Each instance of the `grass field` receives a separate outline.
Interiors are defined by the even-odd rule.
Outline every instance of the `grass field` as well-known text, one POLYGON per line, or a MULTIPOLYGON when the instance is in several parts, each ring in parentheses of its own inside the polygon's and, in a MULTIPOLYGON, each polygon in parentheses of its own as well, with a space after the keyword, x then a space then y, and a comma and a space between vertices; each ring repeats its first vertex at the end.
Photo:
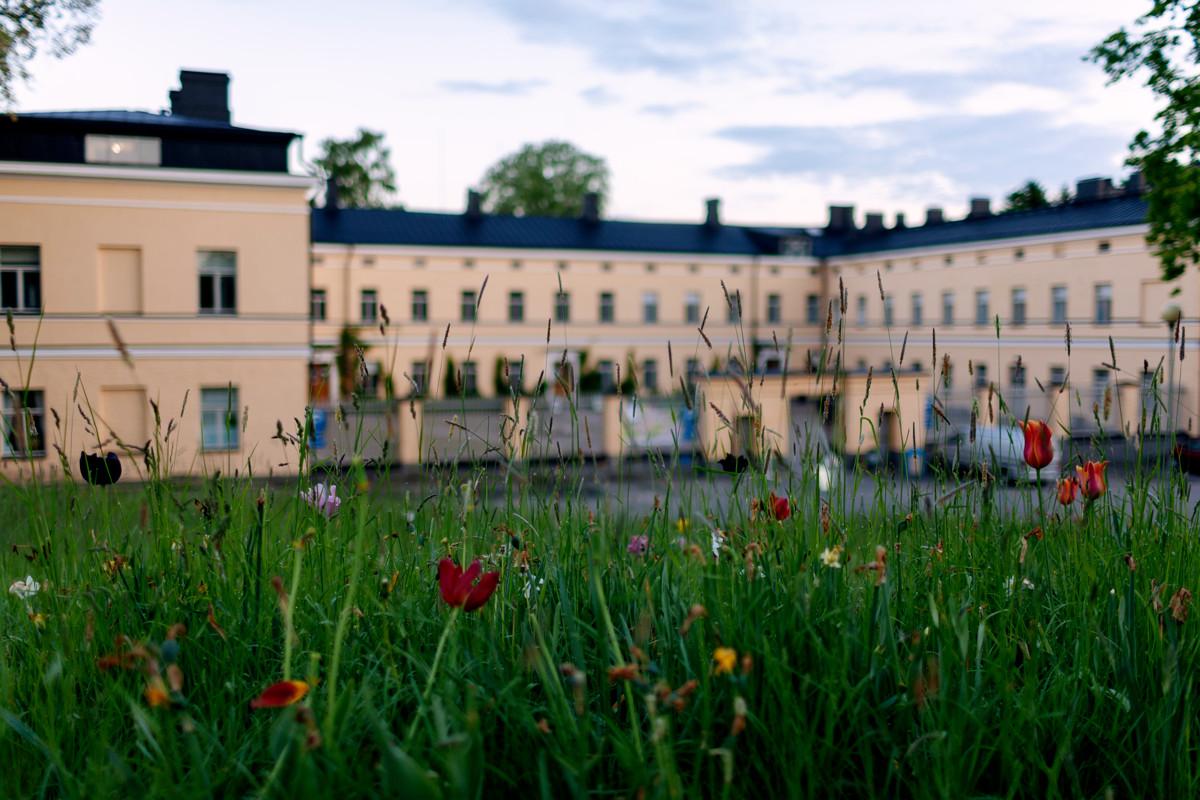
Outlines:
POLYGON ((534 492, 505 472, 465 469, 439 473, 427 497, 384 494, 357 464, 335 477, 342 505, 329 519, 301 496, 322 474, 273 488, 226 477, 189 485, 158 479, 136 486, 32 485, 0 491, 6 539, 5 576, 23 581, 4 598, 0 662, 0 782, 5 797, 411 796, 721 796, 1196 796, 1200 788, 1196 735, 1197 639, 1185 589, 1200 585, 1196 520, 1183 483, 1164 470, 1085 504, 1028 506, 1001 517, 980 482, 950 483, 943 497, 905 512, 844 516, 836 492, 823 497, 803 469, 786 480, 747 472, 721 517, 702 488, 634 517, 616 500, 582 503, 570 480, 534 492), (500 573, 494 594, 472 612, 450 606, 439 592, 438 563, 445 557, 500 573), (287 679, 303 698, 283 708, 251 708, 266 687, 287 679))

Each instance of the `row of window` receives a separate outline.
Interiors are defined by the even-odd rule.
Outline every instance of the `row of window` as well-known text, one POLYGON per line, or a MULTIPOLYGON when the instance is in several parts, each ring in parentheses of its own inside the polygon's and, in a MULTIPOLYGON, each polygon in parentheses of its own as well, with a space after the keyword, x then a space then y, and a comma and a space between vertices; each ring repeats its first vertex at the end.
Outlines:
MULTIPOLYGON (((0 414, 0 456, 7 458, 18 457, 38 457, 46 455, 45 397, 42 389, 3 392, 0 414)), ((200 395, 201 448, 205 451, 237 450, 239 446, 239 404, 237 387, 226 386, 215 388, 201 388, 200 395)))
MULTIPOLYGON (((42 299, 40 273, 40 248, 36 246, 6 246, 0 246, 0 308, 19 313, 39 313, 42 308, 42 299)), ((231 251, 200 250, 197 254, 199 312, 205 314, 233 315, 237 310, 237 254, 231 251)), ((128 281, 130 276, 122 275, 120 279, 128 281)))
MULTIPOLYGON (((461 363, 453 377, 459 391, 471 397, 480 394, 478 361, 468 360, 461 363)), ((646 358, 639 363, 638 387, 644 392, 655 393, 660 390, 660 373, 658 359, 646 358)), ((430 367, 429 362, 421 360, 411 362, 409 373, 414 393, 419 397, 429 393, 430 367)), ((606 359, 597 362, 596 371, 599 377, 598 388, 603 393, 613 393, 618 387, 616 362, 606 359)), ((507 384, 510 390, 520 393, 527 390, 525 379, 524 359, 512 359, 507 364, 507 384)), ((688 358, 685 364, 685 374, 690 382, 701 374, 700 359, 688 358)), ((555 381, 560 380, 563 376, 555 375, 555 381)), ((622 374, 622 380, 630 376, 622 374)))
MULTIPOLYGON (((1096 283, 1094 287, 1094 304, 1092 321, 1096 324, 1110 324, 1113 319, 1113 292, 1111 283, 1096 283)), ((1050 289, 1051 324, 1065 324, 1068 320, 1068 286, 1056 285, 1050 289)), ((1008 324, 1022 326, 1027 323, 1027 290, 1021 286, 1011 289, 1011 303, 1008 324)), ((974 294, 974 324, 982 326, 992 324, 991 293, 986 289, 977 289, 974 294)), ((956 324, 955 295, 954 291, 944 291, 941 296, 941 324, 947 326, 956 324)), ((910 298, 910 323, 916 327, 925 323, 923 295, 914 291, 910 298)), ((857 297, 855 325, 862 327, 868 324, 868 297, 864 294, 857 297)), ((895 324, 894 296, 886 293, 883 299, 883 325, 888 326, 895 324)))
MULTIPOLYGON (((359 319, 364 325, 379 322, 380 310, 379 296, 377 289, 361 289, 359 319)), ((429 290, 416 289, 411 292, 410 317, 412 322, 429 322, 429 290)), ((463 290, 460 294, 459 321, 470 323, 477 321, 479 308, 478 293, 473 290, 463 290)), ((515 290, 508 293, 507 304, 507 321, 517 323, 526 321, 526 292, 515 290)), ((570 291, 554 292, 553 303, 553 320, 558 323, 572 322, 572 299, 570 291)), ((601 323, 610 324, 615 322, 616 302, 614 292, 604 291, 597 295, 597 320, 601 323)), ((688 292, 684 298, 683 321, 688 324, 700 324, 704 314, 700 293, 688 292)), ((317 321, 326 321, 328 313, 328 295, 326 289, 312 289, 310 297, 310 316, 317 321)), ((657 292, 648 291, 642 293, 642 323, 653 324, 659 321, 659 298, 657 292)), ((767 322, 780 323, 782 316, 782 300, 780 294, 768 294, 767 299, 767 322)), ((740 321, 742 305, 740 292, 734 292, 726 306, 726 321, 735 324, 740 321)))

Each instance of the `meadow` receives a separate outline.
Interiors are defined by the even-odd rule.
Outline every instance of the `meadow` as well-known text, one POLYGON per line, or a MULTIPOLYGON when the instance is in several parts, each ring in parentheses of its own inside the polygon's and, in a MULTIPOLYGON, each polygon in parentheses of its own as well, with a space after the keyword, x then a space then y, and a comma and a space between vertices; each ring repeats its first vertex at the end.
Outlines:
POLYGON ((705 472, 646 514, 631 514, 616 494, 585 502, 571 466, 549 467, 537 487, 508 470, 450 467, 433 474, 428 495, 400 495, 354 461, 335 475, 313 468, 296 480, 266 484, 231 475, 188 484, 153 475, 143 484, 34 483, 2 489, 5 573, 14 583, 2 602, 0 661, 0 783, 5 797, 405 796, 412 797, 1196 796, 1200 784, 1196 747, 1197 638, 1188 589, 1200 585, 1194 515, 1184 481, 1167 466, 1130 476, 1121 490, 1060 506, 1050 485, 1018 511, 998 510, 984 481, 946 477, 937 497, 897 510, 883 502, 868 514, 844 512, 840 491, 821 492, 808 471, 750 470, 730 482, 705 472), (477 559, 485 575, 476 589, 454 575, 477 559), (335 500, 313 486, 337 484, 335 500))

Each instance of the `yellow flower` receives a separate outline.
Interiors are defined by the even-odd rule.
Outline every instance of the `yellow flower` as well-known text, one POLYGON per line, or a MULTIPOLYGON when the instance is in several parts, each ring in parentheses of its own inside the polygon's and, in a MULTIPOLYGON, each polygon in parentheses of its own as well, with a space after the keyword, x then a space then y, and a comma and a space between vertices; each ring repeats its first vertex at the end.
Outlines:
POLYGON ((713 659, 716 666, 715 673, 719 675, 732 673, 736 665, 737 657, 737 653, 733 648, 725 647, 718 647, 714 652, 713 659))
POLYGON ((37 628, 44 628, 46 623, 47 617, 43 614, 39 612, 29 612, 28 614, 29 618, 37 628))
POLYGON ((821 562, 826 566, 833 569, 840 569, 842 565, 840 563, 840 556, 843 548, 839 545, 834 545, 834 548, 825 548, 819 555, 821 562))
POLYGON ((146 688, 144 694, 146 701, 151 707, 160 707, 169 705, 170 699, 166 686, 162 678, 157 674, 150 677, 146 688))
POLYGON ((690 520, 684 516, 681 516, 677 519, 676 524, 677 532, 681 535, 685 534, 690 527, 690 520))

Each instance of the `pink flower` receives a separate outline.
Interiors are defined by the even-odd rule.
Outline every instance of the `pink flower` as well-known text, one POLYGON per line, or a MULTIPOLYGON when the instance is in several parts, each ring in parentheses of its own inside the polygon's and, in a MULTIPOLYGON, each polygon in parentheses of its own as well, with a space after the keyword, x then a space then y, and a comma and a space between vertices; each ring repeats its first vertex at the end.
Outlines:
POLYGON ((636 555, 644 555, 648 551, 649 541, 647 535, 636 535, 631 537, 627 546, 627 552, 636 555))
POLYGON ((339 511, 342 500, 336 494, 336 485, 327 485, 323 483, 319 483, 301 494, 302 499, 312 508, 329 519, 339 511))

